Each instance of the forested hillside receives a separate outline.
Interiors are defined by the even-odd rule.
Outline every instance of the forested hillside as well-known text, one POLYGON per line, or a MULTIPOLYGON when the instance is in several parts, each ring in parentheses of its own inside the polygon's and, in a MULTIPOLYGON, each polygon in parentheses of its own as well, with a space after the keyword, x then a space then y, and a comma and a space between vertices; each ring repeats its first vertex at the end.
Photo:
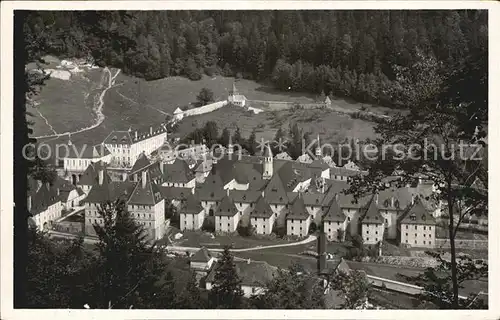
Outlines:
POLYGON ((47 53, 71 57, 91 55, 98 64, 121 68, 123 72, 147 79, 155 79, 176 75, 186 76, 193 80, 199 79, 203 73, 250 78, 258 81, 271 80, 279 89, 329 94, 353 98, 360 101, 392 106, 398 106, 389 93, 397 83, 395 70, 399 67, 411 67, 428 58, 438 61, 439 73, 448 74, 455 69, 462 68, 466 57, 473 55, 478 59, 487 59, 487 11, 468 10, 458 11, 391 11, 154 11, 112 12, 33 12, 25 27, 27 36, 44 32, 48 44, 47 53))

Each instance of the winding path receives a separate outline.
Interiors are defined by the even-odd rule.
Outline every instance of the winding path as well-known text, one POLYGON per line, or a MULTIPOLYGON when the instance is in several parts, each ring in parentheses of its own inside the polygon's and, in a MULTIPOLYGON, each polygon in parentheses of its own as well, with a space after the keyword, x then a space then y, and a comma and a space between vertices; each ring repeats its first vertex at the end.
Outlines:
MULTIPOLYGON (((93 124, 87 127, 74 131, 69 131, 62 133, 58 133, 33 137, 33 138, 37 139, 44 138, 57 138, 63 136, 72 134, 76 134, 91 130, 101 125, 105 118, 104 114, 102 112, 104 105, 104 97, 107 91, 115 85, 116 78, 120 72, 119 70, 113 75, 107 66, 102 70, 109 75, 108 80, 107 86, 103 90, 94 104, 93 110, 97 115, 97 121, 93 124)), ((46 118, 43 117, 49 126, 55 132, 52 127, 48 122, 46 118)))
MULTIPOLYGON (((281 244, 264 246, 260 246, 248 248, 232 249, 229 251, 234 252, 240 252, 255 251, 265 249, 296 246, 309 243, 314 241, 318 238, 313 235, 309 235, 309 237, 301 241, 290 243, 281 244)), ((174 246, 170 246, 170 245, 166 247, 167 250, 178 251, 196 251, 202 248, 200 247, 194 247, 174 246)), ((218 252, 222 252, 224 250, 220 248, 209 248, 210 251, 218 252)))

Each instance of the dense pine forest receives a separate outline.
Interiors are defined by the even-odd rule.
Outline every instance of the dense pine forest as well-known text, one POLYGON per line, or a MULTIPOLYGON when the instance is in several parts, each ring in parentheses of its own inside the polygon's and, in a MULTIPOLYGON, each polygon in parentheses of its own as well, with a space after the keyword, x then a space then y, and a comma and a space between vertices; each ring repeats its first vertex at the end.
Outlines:
POLYGON ((270 81, 279 89, 348 97, 359 101, 390 106, 398 106, 388 92, 396 83, 398 67, 410 68, 424 59, 431 58, 439 62, 439 73, 446 75, 452 70, 462 68, 467 58, 472 55, 477 59, 487 59, 487 26, 488 22, 487 11, 468 10, 454 11, 397 11, 312 11, 198 11, 32 12, 25 25, 26 39, 43 33, 47 42, 46 52, 63 57, 77 57, 92 56, 97 64, 121 68, 126 73, 150 80, 179 75, 195 80, 200 79, 203 74, 241 77, 261 81, 270 81))

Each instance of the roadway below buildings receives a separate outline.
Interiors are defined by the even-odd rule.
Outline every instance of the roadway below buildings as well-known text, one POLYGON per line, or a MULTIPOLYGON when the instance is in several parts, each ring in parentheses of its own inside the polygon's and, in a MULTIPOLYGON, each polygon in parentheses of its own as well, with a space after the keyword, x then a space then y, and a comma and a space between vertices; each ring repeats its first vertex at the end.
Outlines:
MULTIPOLYGON (((258 246, 249 248, 230 249, 231 252, 240 252, 257 251, 259 250, 275 248, 290 247, 306 244, 311 242, 316 241, 317 237, 313 235, 310 235, 305 239, 297 242, 281 244, 273 245, 258 246)), ((169 245, 165 248, 170 251, 177 251, 184 252, 189 251, 189 252, 193 251, 197 251, 201 249, 201 247, 173 246, 169 245)), ((219 248, 209 248, 210 251, 221 252, 225 249, 219 248)))

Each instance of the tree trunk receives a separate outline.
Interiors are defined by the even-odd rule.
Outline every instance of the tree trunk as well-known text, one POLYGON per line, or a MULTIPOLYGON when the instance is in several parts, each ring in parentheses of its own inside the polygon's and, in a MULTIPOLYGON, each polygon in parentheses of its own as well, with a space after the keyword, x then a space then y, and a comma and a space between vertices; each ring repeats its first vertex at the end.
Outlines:
POLYGON ((453 206, 451 192, 451 181, 448 181, 448 204, 449 224, 449 228, 448 228, 450 244, 451 262, 451 274, 452 280, 453 298, 452 305, 453 309, 458 309, 459 305, 458 290, 457 267, 456 260, 455 241, 454 232, 454 225, 453 206))

